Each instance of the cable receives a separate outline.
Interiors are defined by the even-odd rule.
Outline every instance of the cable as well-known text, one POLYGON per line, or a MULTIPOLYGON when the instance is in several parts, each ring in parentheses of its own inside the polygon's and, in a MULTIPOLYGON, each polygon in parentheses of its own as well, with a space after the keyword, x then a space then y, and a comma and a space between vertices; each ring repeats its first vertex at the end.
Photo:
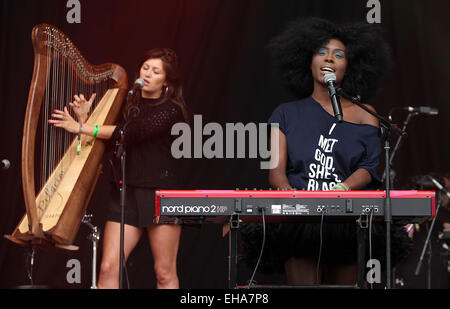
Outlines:
POLYGON ((323 220, 325 213, 325 209, 322 210, 322 211, 320 227, 320 240, 319 251, 318 260, 316 268, 316 281, 320 286, 319 276, 320 264, 322 251, 323 233, 323 220))
POLYGON ((259 208, 260 211, 262 211, 262 218, 263 234, 263 238, 262 245, 258 259, 254 270, 250 280, 247 288, 250 289, 251 284, 252 285, 254 277, 258 268, 260 261, 261 260, 265 244, 266 233, 265 228, 265 212, 264 214, 265 209, 263 208, 259 208))
POLYGON ((29 258, 29 266, 27 270, 28 274, 28 277, 30 281, 31 286, 35 285, 34 284, 33 279, 33 272, 34 260, 35 250, 34 246, 32 246, 31 253, 30 252, 28 256, 29 258))
MULTIPOLYGON (((369 225, 369 259, 371 262, 372 258, 372 229, 373 211, 373 207, 371 210, 369 225)), ((373 284, 372 279, 370 283, 371 289, 373 289, 373 284)))

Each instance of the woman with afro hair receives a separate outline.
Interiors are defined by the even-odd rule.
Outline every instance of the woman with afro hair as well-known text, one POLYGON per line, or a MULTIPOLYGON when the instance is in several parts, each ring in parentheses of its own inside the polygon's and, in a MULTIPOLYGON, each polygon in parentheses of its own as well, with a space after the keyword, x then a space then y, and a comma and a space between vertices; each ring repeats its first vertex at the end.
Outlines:
MULTIPOLYGON (((379 81, 390 65, 389 49, 376 26, 367 24, 352 24, 340 25, 318 18, 309 18, 291 23, 285 31, 270 42, 269 47, 286 85, 300 100, 282 104, 275 109, 268 122, 278 124, 278 128, 272 128, 272 141, 278 140, 278 144, 272 143, 271 150, 279 156, 278 165, 269 171, 269 181, 272 188, 284 190, 354 190, 377 189, 382 185, 376 173, 381 151, 381 142, 379 138, 379 124, 376 118, 345 98, 340 99, 343 116, 343 122, 336 122, 324 77, 328 73, 336 74, 336 85, 352 96, 360 96, 362 103, 372 99, 377 93, 379 81)), ((341 285, 355 285, 357 278, 357 258, 356 223, 324 223, 321 230, 321 223, 285 223, 268 226, 268 237, 261 266, 263 271, 285 270, 288 285, 309 285, 318 284, 341 285)), ((261 228, 256 225, 246 225, 241 230, 247 262, 254 264, 261 239, 261 228)), ((384 229, 379 225, 374 228, 378 253, 374 258, 383 261, 384 229)), ((396 237, 404 244, 411 244, 406 232, 396 229, 396 237)), ((393 247, 392 258, 399 258, 407 252, 401 246, 393 247)), ((364 104, 369 110, 376 111, 370 104, 364 104)))

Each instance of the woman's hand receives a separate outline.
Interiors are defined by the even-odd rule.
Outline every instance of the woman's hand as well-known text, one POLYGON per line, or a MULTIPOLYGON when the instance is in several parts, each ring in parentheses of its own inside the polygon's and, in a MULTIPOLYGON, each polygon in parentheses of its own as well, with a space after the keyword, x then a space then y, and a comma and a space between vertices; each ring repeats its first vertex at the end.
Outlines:
POLYGON ((64 107, 64 111, 58 110, 54 110, 53 114, 51 116, 57 119, 52 119, 48 120, 49 123, 54 125, 56 127, 60 127, 71 133, 78 133, 80 125, 80 124, 73 119, 69 113, 67 107, 64 107))
POLYGON ((93 93, 90 99, 87 102, 83 94, 78 95, 74 95, 74 102, 70 102, 69 104, 74 112, 78 120, 82 122, 83 123, 85 123, 88 117, 89 112, 93 102, 96 96, 96 93, 93 93))

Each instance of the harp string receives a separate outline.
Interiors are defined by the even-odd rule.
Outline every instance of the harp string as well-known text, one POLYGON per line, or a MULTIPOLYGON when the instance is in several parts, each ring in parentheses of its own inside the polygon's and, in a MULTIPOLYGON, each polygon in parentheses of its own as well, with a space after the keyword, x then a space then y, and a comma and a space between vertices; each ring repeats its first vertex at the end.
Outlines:
MULTIPOLYGON (((94 91, 97 95, 90 109, 90 113, 94 110, 107 88, 105 83, 112 73, 104 70, 98 70, 95 68, 87 68, 83 60, 75 53, 73 44, 69 41, 65 41, 59 34, 52 29, 46 33, 45 54, 47 75, 41 114, 42 119, 41 126, 41 144, 39 158, 37 162, 40 162, 39 191, 44 187, 60 162, 68 166, 76 156, 75 152, 67 152, 76 135, 49 124, 48 120, 55 109, 62 110, 67 107, 72 117, 78 121, 73 110, 67 103, 74 101, 74 95, 83 94, 87 100, 91 97, 94 91), (71 158, 67 161, 61 159, 67 155, 71 158)), ((57 183, 49 188, 45 188, 45 202, 38 205, 38 216, 42 218, 49 201, 56 189, 57 183)), ((65 170, 66 166, 61 166, 62 170, 65 170)))

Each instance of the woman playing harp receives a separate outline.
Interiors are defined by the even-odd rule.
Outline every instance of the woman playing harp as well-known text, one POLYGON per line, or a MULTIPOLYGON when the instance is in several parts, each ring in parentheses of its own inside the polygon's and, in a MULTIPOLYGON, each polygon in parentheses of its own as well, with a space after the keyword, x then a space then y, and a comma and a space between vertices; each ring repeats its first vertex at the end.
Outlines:
MULTIPOLYGON (((120 131, 124 130, 127 157, 126 176, 127 181, 124 235, 124 257, 125 261, 137 244, 143 233, 147 233, 153 256, 157 283, 157 288, 179 288, 176 264, 181 229, 180 222, 174 218, 155 216, 155 189, 167 188, 171 189, 177 186, 179 181, 177 163, 170 153, 170 146, 172 141, 171 130, 173 124, 187 120, 187 113, 182 93, 181 77, 175 52, 167 48, 156 48, 147 52, 140 63, 139 77, 146 82, 125 108, 122 120, 116 125, 99 126, 90 124, 83 124, 83 120, 87 118, 86 112, 93 99, 86 101, 83 95, 76 96, 73 105, 81 122, 76 122, 71 116, 67 108, 55 111, 49 123, 75 134, 82 134, 108 140, 113 143, 120 139, 120 131)), ((117 288, 119 284, 120 242, 120 194, 116 188, 110 199, 108 218, 105 229, 102 260, 98 286, 102 288, 117 288)))

